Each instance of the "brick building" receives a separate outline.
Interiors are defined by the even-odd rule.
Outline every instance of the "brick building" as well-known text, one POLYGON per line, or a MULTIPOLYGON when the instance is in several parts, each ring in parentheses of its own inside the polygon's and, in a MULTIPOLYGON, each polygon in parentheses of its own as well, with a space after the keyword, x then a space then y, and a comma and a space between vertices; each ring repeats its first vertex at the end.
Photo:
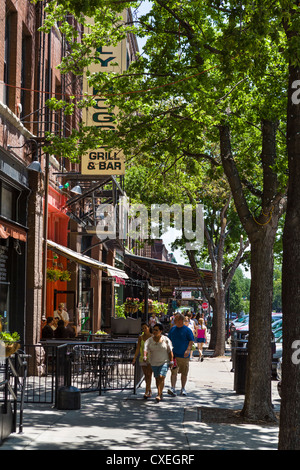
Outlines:
MULTIPOLYGON (((45 318, 52 315, 59 302, 64 302, 70 315, 70 320, 79 330, 85 318, 85 326, 93 332, 106 324, 113 310, 115 289, 113 280, 122 278, 123 271, 116 267, 122 267, 122 248, 112 243, 100 243, 95 233, 88 230, 91 225, 95 228, 97 211, 96 207, 107 194, 107 188, 111 185, 110 197, 114 198, 122 193, 122 188, 117 179, 108 175, 91 179, 81 175, 80 165, 44 152, 45 134, 48 130, 65 137, 80 122, 81 114, 79 110, 71 117, 64 115, 63 111, 53 113, 46 107, 46 101, 50 96, 63 97, 82 93, 82 82, 80 77, 61 75, 57 67, 66 51, 66 41, 55 27, 47 34, 39 30, 44 18, 44 2, 39 2, 35 5, 28 0, 1 0, 0 5, 0 242, 0 314, 7 330, 20 332, 22 341, 28 344, 39 342, 42 323, 45 318), (59 280, 50 276, 56 271, 62 273, 59 280), (80 184, 80 194, 71 191, 80 184), (30 169, 35 164, 35 170, 30 169)), ((134 37, 127 37, 128 57, 134 58, 137 45, 134 37)), ((81 26, 75 24, 72 16, 68 18, 81 34, 81 26)))

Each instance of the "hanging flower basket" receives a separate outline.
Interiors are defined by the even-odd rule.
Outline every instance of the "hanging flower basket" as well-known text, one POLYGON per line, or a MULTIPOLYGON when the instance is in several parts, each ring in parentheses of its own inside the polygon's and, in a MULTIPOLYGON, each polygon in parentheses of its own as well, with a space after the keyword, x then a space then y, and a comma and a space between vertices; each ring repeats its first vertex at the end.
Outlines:
POLYGON ((18 343, 8 343, 6 344, 5 345, 5 351, 6 357, 8 357, 15 353, 20 347, 20 344, 18 343))
POLYGON ((54 282, 59 281, 70 281, 71 279, 71 273, 67 270, 63 270, 55 268, 47 268, 47 280, 50 281, 54 282))
POLYGON ((4 347, 5 349, 5 353, 6 357, 8 357, 15 353, 20 347, 20 346, 19 342, 20 338, 19 334, 16 332, 12 333, 6 332, 0 332, 0 341, 4 347))
MULTIPOLYGON (((154 313, 153 303, 152 299, 148 299, 148 312, 149 314, 154 313)), ((143 314, 144 312, 145 314, 145 303, 146 302, 142 301, 139 307, 143 314)))
POLYGON ((128 313, 135 313, 138 311, 139 305, 139 299, 137 298, 126 298, 126 300, 124 304, 125 312, 128 313))

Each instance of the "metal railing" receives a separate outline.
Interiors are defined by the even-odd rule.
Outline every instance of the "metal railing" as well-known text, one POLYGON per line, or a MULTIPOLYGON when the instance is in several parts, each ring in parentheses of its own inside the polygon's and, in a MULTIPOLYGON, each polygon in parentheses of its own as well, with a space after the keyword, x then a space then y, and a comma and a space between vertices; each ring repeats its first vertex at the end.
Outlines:
POLYGON ((16 431, 18 426, 20 434, 23 430, 23 420, 24 398, 24 393, 26 388, 27 368, 27 364, 26 359, 23 354, 19 352, 1 362, 0 367, 0 403, 1 407, 0 418, 0 442, 7 437, 11 433, 16 431), (19 423, 17 427, 17 422, 19 423))
POLYGON ((127 341, 82 342, 78 341, 52 345, 46 344, 28 345, 24 346, 28 363, 28 373, 25 402, 52 403, 57 404, 57 392, 59 388, 68 385, 75 387, 84 393, 97 391, 101 394, 106 391, 113 390, 132 390, 134 394, 143 380, 143 372, 137 360, 134 366, 132 362, 136 347, 136 340, 125 340, 127 341))

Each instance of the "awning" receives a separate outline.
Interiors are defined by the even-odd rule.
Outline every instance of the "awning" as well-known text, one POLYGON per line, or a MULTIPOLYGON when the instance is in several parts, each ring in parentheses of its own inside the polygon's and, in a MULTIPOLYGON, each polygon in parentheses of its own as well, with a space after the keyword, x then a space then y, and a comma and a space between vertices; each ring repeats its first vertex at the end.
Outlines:
POLYGON ((96 260, 88 256, 79 253, 69 248, 56 243, 51 240, 47 240, 47 247, 56 253, 76 262, 80 264, 95 268, 106 272, 109 276, 116 277, 123 279, 128 279, 128 275, 122 270, 104 263, 96 260))
POLYGON ((0 238, 4 238, 5 239, 9 237, 11 237, 18 240, 26 242, 27 238, 27 234, 25 230, 11 223, 1 220, 0 223, 0 238))
MULTIPOLYGON (((195 287, 201 287, 201 284, 192 267, 152 258, 138 256, 127 252, 124 257, 127 267, 131 270, 146 275, 150 279, 153 286, 157 286, 188 287, 186 286, 195 287)), ((199 273, 207 287, 212 286, 212 271, 200 269, 199 273)))

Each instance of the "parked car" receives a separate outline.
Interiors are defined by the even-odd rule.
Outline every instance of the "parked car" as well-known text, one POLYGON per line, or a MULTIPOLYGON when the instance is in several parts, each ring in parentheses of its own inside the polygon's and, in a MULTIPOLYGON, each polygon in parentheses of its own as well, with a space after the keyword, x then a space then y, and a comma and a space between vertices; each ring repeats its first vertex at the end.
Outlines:
POLYGON ((238 319, 233 320, 232 323, 235 326, 239 326, 244 323, 248 321, 249 319, 249 314, 236 318, 238 319))
POLYGON ((280 398, 281 396, 281 389, 282 371, 282 357, 281 357, 278 362, 277 365, 277 377, 278 381, 277 388, 280 398))
POLYGON ((272 356, 272 373, 273 377, 277 378, 277 367, 280 360, 281 362, 282 356, 282 331, 277 330, 279 331, 274 335, 276 349, 272 356))
POLYGON ((192 308, 190 307, 179 307, 176 309, 176 313, 180 313, 184 314, 192 310, 192 308))
POLYGON ((276 328, 280 326, 282 326, 282 318, 275 318, 277 319, 272 319, 272 329, 276 328))

